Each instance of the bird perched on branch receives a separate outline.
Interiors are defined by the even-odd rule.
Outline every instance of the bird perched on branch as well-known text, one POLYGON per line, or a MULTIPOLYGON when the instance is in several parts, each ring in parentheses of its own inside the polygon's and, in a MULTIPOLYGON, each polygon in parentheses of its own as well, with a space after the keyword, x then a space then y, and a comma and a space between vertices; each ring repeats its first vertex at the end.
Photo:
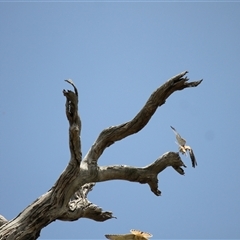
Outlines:
POLYGON ((148 240, 151 236, 152 238, 152 234, 145 232, 144 232, 137 230, 132 230, 134 229, 130 230, 131 233, 130 234, 114 235, 105 235, 106 238, 112 240, 148 240))
POLYGON ((179 145, 179 152, 181 152, 183 154, 187 154, 187 150, 188 151, 192 162, 192 167, 193 167, 197 166, 197 162, 195 156, 191 147, 186 145, 186 140, 181 137, 179 133, 178 133, 174 127, 170 126, 174 132, 176 136, 178 147, 179 145))

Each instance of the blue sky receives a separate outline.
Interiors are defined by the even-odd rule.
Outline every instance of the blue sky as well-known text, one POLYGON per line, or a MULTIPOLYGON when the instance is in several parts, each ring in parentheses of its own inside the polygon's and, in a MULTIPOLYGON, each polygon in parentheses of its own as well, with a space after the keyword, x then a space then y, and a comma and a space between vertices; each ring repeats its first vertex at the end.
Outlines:
POLYGON ((162 192, 162 197, 156 197, 149 189, 148 185, 118 181, 99 183, 89 195, 89 200, 107 210, 112 211, 117 218, 101 223, 82 218, 75 222, 64 222, 56 221, 42 230, 40 239, 103 239, 105 234, 127 233, 132 228, 153 233, 153 239, 222 239, 240 239, 240 178, 239 174, 240 164, 238 153, 240 129, 239 105, 240 101, 240 3, 194 2, 196 3, 183 2, 85 2, 59 3, 0 2, 0 85, 1 91, 0 116, 0 214, 11 220, 28 205, 51 188, 69 161, 68 134, 68 124, 64 110, 65 101, 61 90, 72 88, 63 79, 72 78, 78 88, 80 97, 79 111, 82 121, 82 150, 84 156, 102 129, 131 120, 140 109, 153 91, 171 77, 188 69, 188 77, 192 80, 205 79, 198 87, 174 93, 163 106, 159 108, 149 123, 142 131, 119 142, 106 149, 99 161, 100 165, 124 164, 142 167, 154 161, 165 152, 177 150, 174 133, 170 130, 170 125, 175 127, 193 148, 199 165, 193 169, 189 158, 182 156, 183 160, 188 167, 184 177, 179 175, 170 167, 159 175, 159 187, 162 192))

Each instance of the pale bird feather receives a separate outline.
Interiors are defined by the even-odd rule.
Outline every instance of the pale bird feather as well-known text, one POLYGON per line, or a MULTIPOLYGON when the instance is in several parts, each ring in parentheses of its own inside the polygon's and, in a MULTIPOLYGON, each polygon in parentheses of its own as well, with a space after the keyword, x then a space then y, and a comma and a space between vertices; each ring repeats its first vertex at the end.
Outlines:
POLYGON ((193 167, 197 166, 197 162, 195 156, 191 147, 190 146, 186 146, 186 140, 181 137, 179 133, 178 133, 174 127, 170 126, 175 134, 176 135, 177 143, 179 147, 179 152, 181 152, 183 154, 187 154, 187 150, 188 151, 191 159, 192 164, 192 168, 193 167))
POLYGON ((132 233, 128 234, 109 234, 105 235, 106 238, 112 240, 148 240, 151 236, 152 238, 152 234, 145 232, 144 232, 137 230, 131 229, 130 232, 132 233))

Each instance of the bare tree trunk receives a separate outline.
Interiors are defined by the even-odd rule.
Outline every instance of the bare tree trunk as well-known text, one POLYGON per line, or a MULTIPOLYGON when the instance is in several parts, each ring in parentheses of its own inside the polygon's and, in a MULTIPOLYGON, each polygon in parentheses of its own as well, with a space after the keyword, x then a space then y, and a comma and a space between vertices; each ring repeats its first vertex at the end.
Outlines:
POLYGON ((115 179, 120 179, 134 182, 147 183, 154 194, 159 196, 161 193, 158 187, 157 175, 167 167, 172 166, 179 174, 183 175, 185 166, 178 153, 170 152, 166 153, 149 165, 145 167, 133 167, 120 165, 112 166, 98 166, 98 160, 104 150, 115 142, 139 131, 146 125, 159 106, 165 103, 167 98, 175 91, 198 86, 202 80, 193 82, 188 82, 188 78, 183 76, 188 72, 183 72, 173 77, 156 90, 150 97, 139 113, 130 121, 117 126, 113 126, 103 130, 98 137, 84 158, 82 159, 80 134, 81 132, 81 121, 78 112, 78 91, 74 84, 71 80, 65 80, 74 87, 74 92, 69 90, 63 90, 63 93, 66 98, 66 115, 69 122, 69 145, 71 156, 69 164, 51 189, 37 199, 30 205, 23 210, 17 217, 9 221, 0 215, 0 240, 36 240, 40 235, 41 229, 56 220, 70 221, 74 221, 80 218, 88 218, 97 221, 104 221, 113 218, 112 212, 104 211, 96 205, 87 200, 87 193, 93 188, 96 182, 107 181, 115 179))

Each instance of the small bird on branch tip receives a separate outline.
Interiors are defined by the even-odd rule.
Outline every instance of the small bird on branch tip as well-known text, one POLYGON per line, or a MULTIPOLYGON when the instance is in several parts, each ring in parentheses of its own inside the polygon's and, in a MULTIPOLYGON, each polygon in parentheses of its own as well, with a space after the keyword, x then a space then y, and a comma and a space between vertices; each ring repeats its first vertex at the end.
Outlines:
POLYGON ((152 238, 152 234, 145 232, 144 232, 137 230, 132 229, 132 230, 129 231, 132 233, 128 234, 124 234, 112 235, 105 235, 106 238, 112 240, 148 240, 151 236, 152 238))
POLYGON ((192 167, 193 167, 197 166, 197 162, 195 156, 191 147, 186 145, 186 140, 181 137, 179 133, 178 133, 174 127, 170 126, 175 134, 176 135, 177 143, 179 147, 179 152, 181 152, 183 154, 187 154, 187 150, 188 151, 192 162, 192 167))

